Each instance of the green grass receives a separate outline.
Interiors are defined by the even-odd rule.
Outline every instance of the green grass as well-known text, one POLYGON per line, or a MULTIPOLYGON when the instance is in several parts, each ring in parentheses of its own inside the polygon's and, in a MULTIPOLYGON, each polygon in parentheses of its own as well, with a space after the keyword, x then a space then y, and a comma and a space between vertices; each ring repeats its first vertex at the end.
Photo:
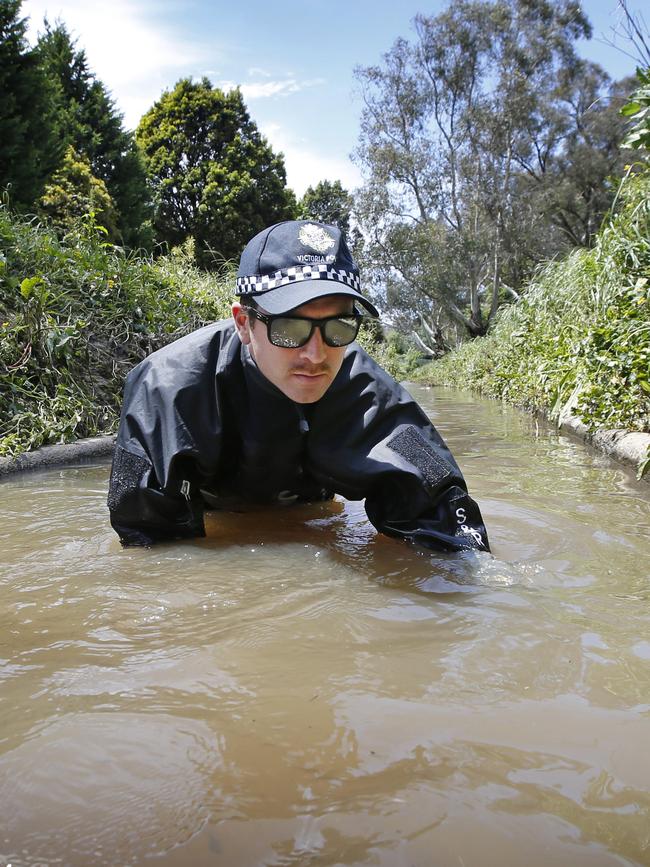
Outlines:
POLYGON ((466 343, 443 359, 419 370, 417 380, 466 388, 557 418, 569 401, 582 421, 590 428, 620 428, 635 431, 650 431, 650 170, 645 170, 623 182, 615 213, 605 221, 593 250, 577 250, 561 261, 550 262, 541 268, 519 302, 502 309, 489 336, 466 343))

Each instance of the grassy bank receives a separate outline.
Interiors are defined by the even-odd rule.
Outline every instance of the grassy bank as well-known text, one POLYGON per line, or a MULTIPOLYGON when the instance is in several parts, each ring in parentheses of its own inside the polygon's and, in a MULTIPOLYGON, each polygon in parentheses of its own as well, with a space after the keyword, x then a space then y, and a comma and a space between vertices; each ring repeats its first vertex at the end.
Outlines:
MULTIPOLYGON (((0 455, 12 455, 44 445, 115 430, 124 378, 129 369, 149 352, 205 323, 229 315, 233 276, 216 277, 193 266, 189 257, 179 253, 153 260, 125 254, 110 244, 89 220, 62 239, 35 221, 19 219, 0 206, 0 455)), ((616 213, 606 222, 592 251, 580 250, 543 268, 518 302, 502 309, 489 336, 467 343, 441 360, 411 373, 413 359, 394 341, 380 341, 377 329, 362 330, 361 342, 393 375, 466 388, 556 417, 569 401, 586 425, 650 432, 650 170, 626 180, 619 196, 616 213)))
POLYGON ((625 180, 620 192, 614 215, 605 220, 594 249, 575 251, 564 260, 551 262, 541 269, 519 302, 502 309, 489 336, 466 343, 441 360, 423 367, 415 377, 423 382, 468 388, 556 418, 569 400, 574 411, 589 428, 621 428, 633 431, 650 431, 650 170, 625 180))
POLYGON ((14 218, 5 208, 0 208, 0 455, 12 455, 43 445, 113 431, 118 419, 123 382, 126 372, 148 353, 192 329, 228 313, 231 281, 218 279, 194 268, 187 257, 171 255, 154 261, 127 255, 108 243, 91 221, 82 222, 76 230, 61 240, 38 222, 14 218))

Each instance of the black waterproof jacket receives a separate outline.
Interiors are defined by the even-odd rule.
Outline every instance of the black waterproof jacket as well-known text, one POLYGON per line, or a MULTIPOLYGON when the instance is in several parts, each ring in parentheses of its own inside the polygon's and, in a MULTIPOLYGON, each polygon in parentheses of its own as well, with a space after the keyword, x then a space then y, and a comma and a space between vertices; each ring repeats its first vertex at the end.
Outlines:
POLYGON ((203 518, 204 508, 225 508, 238 502, 277 503, 326 499, 337 493, 351 500, 365 499, 366 514, 378 531, 432 548, 452 550, 467 548, 490 550, 478 505, 469 497, 463 477, 447 446, 414 400, 354 342, 347 350, 340 370, 326 394, 314 404, 295 404, 263 376, 239 338, 232 321, 222 321, 203 328, 152 354, 135 368, 127 379, 108 499, 112 525, 125 544, 146 544, 165 539, 205 535, 203 518))

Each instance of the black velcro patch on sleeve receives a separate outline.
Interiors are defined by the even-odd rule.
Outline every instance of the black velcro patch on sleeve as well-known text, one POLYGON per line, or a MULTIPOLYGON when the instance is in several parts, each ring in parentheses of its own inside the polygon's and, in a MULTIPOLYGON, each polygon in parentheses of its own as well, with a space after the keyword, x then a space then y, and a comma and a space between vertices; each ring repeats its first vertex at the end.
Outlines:
POLYGON ((121 446, 117 446, 115 451, 111 474, 107 504, 110 510, 118 509, 125 498, 130 493, 138 489, 141 481, 151 468, 151 464, 145 457, 129 452, 121 446))
POLYGON ((448 476, 452 474, 448 465, 436 453, 432 446, 415 426, 409 426, 393 437, 386 445, 401 456, 420 471, 424 479, 430 486, 435 487, 448 476))

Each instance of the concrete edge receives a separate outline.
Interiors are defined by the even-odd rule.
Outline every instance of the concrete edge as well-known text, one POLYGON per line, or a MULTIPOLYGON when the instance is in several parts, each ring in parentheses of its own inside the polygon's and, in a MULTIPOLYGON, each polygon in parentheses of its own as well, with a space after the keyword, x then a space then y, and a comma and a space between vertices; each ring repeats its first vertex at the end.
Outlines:
MULTIPOLYGON (((631 465, 638 470, 640 466, 650 455, 650 433, 634 432, 618 429, 597 429, 591 432, 584 423, 569 413, 564 413, 558 421, 558 429, 575 435, 584 442, 596 448, 621 463, 631 465)), ((640 479, 650 483, 650 471, 647 471, 640 479)))
POLYGON ((114 451, 115 435, 79 439, 77 442, 46 446, 14 457, 0 457, 0 478, 20 472, 88 462, 98 457, 110 457, 114 451))

